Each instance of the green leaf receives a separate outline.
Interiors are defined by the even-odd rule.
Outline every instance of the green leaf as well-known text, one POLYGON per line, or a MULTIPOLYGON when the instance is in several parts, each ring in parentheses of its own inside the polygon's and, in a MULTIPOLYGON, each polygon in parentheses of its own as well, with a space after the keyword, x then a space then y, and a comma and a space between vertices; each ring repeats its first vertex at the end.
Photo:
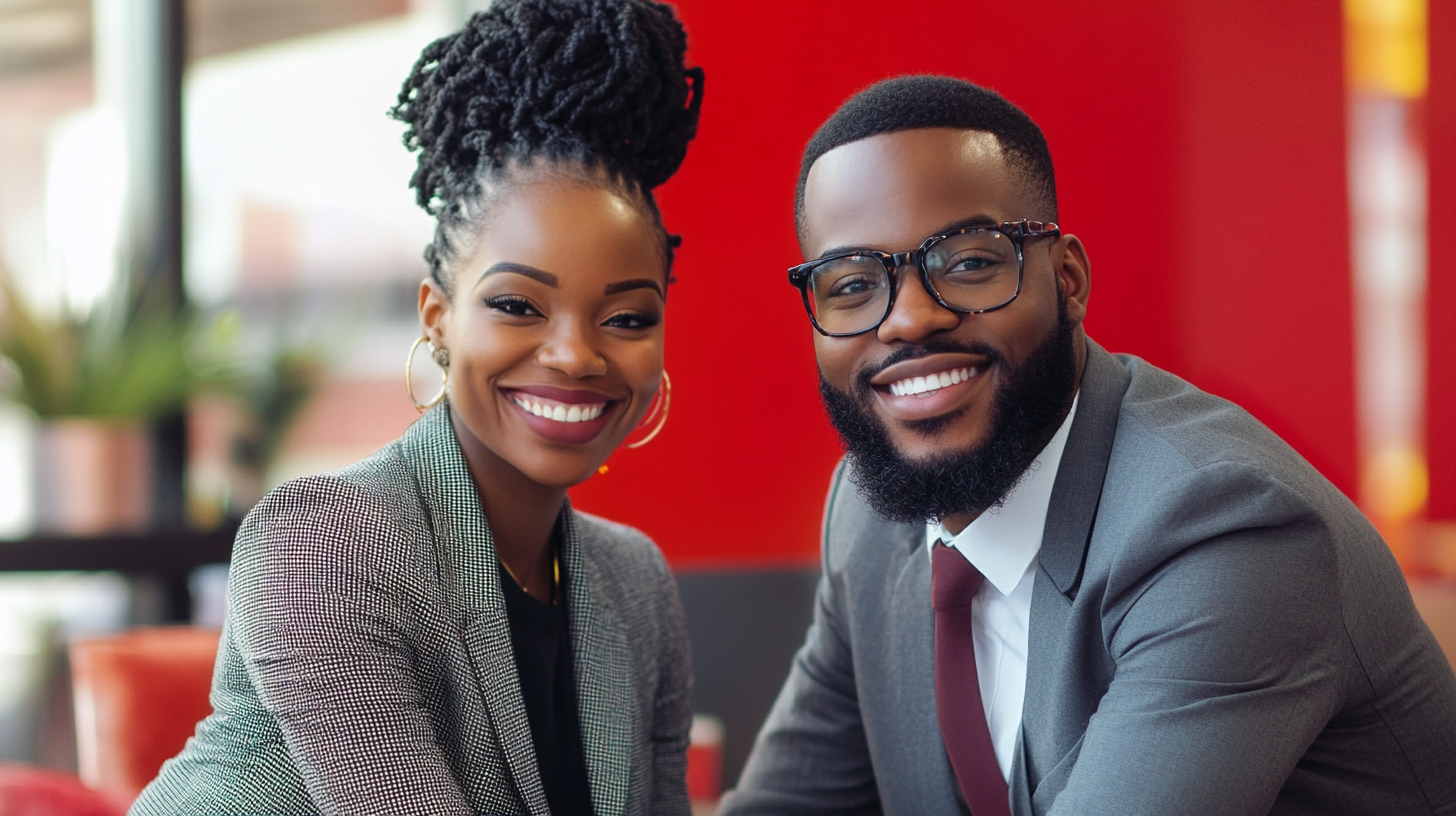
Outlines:
POLYGON ((227 354, 229 345, 215 328, 203 324, 194 309, 174 309, 147 296, 118 331, 96 315, 80 318, 63 313, 53 318, 36 313, 4 270, 0 268, 0 293, 4 299, 0 337, 0 355, 10 361, 18 380, 3 396, 29 408, 41 418, 80 417, 115 419, 147 419, 181 409, 192 395, 206 391, 230 390, 238 376, 227 354))

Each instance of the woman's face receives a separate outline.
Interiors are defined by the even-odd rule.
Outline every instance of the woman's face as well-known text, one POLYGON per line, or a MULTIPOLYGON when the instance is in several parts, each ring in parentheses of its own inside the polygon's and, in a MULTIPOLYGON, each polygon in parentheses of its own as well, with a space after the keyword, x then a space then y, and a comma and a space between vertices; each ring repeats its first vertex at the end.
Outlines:
POLYGON ((479 234, 473 254, 455 263, 453 298, 429 279, 421 286, 420 311, 426 337, 449 352, 450 400, 460 441, 473 468, 512 468, 538 484, 568 488, 587 479, 642 418, 658 389, 663 368, 665 261, 661 242, 649 217, 622 194, 553 174, 519 185, 493 206, 489 221, 479 234))

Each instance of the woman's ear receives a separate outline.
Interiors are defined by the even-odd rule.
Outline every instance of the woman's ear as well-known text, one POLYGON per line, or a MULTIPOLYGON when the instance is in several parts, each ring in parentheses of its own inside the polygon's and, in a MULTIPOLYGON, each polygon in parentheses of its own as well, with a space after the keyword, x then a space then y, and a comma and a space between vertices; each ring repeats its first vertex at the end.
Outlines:
POLYGON ((445 340, 448 334, 451 305, 449 297, 439 283, 432 278, 425 278, 420 284, 418 308, 422 333, 436 349, 447 348, 445 340))

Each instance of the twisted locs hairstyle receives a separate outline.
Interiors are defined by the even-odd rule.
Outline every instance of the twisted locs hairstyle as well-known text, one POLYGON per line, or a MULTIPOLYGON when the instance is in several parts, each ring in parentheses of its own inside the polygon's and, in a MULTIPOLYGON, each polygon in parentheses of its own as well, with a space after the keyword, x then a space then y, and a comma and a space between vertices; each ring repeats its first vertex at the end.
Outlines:
POLYGON ((537 166, 572 173, 587 183, 612 185, 640 203, 661 234, 669 275, 677 237, 666 232, 651 191, 676 173, 696 132, 704 78, 700 68, 685 69, 686 34, 669 6, 650 0, 496 0, 487 11, 475 13, 461 30, 427 45, 403 86, 390 115, 408 125, 403 140, 408 150, 419 151, 418 166, 411 180, 419 205, 438 220, 434 238, 424 253, 434 279, 449 293, 454 292, 448 266, 468 248, 472 233, 521 172, 537 166))

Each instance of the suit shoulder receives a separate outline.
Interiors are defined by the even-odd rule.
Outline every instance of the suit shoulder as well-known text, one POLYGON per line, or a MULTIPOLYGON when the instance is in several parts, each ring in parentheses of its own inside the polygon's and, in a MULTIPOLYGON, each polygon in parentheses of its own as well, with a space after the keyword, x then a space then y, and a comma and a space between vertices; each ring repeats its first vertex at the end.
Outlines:
POLYGON ((636 528, 581 511, 572 510, 583 550, 595 560, 610 563, 614 572, 632 571, 665 574, 668 570, 665 559, 656 543, 648 536, 636 528))
POLYGON ((417 486, 396 445, 390 444, 368 458, 337 471, 303 476, 288 480, 269 492, 246 516, 238 532, 234 560, 245 561, 257 557, 277 558, 310 553, 339 557, 351 552, 356 556, 378 555, 396 558, 401 544, 415 537, 409 532, 425 525, 417 486))
POLYGON ((1180 377, 1132 356, 1116 355, 1131 377, 1121 405, 1113 456, 1137 460, 1151 479, 1168 478, 1170 471, 1211 470, 1209 474, 1247 471, 1272 477, 1303 493, 1313 489, 1322 492, 1327 483, 1296 451, 1243 408, 1227 400, 1201 390, 1180 377))
POLYGON ((878 569, 881 561, 898 551, 897 544, 903 544, 910 549, 924 543, 922 526, 889 522, 875 512, 856 485, 854 465, 844 457, 835 468, 826 498, 822 529, 823 545, 822 559, 825 567, 832 573, 851 569, 851 562, 865 566, 864 559, 875 562, 868 569, 878 569))
POLYGON ((1283 528, 1309 524, 1326 531, 1317 537, 1327 538, 1333 528, 1366 538, 1366 524, 1352 503, 1285 442, 1236 404, 1198 389, 1184 380, 1136 358, 1118 356, 1132 377, 1120 408, 1099 508, 1099 520, 1114 520, 1130 534, 1136 531, 1165 539, 1172 547, 1183 532, 1191 542, 1250 527, 1283 528))
POLYGON ((398 441, 387 445, 368 457, 338 470, 295 477, 284 482, 269 492, 250 512, 248 518, 266 518, 298 512, 322 513, 337 512, 344 510, 386 513, 400 509, 401 505, 416 498, 418 491, 412 474, 400 453, 398 441))

